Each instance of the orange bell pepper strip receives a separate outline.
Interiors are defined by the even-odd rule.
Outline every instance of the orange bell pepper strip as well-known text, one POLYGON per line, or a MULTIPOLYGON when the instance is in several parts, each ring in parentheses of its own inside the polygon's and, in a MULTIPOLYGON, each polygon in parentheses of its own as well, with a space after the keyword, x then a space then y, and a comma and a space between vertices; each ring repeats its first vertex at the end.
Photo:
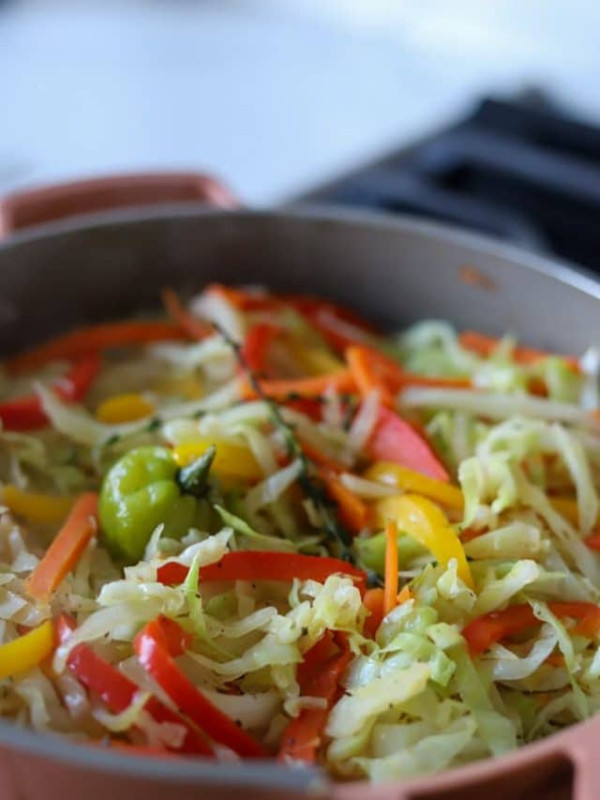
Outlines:
MULTIPOLYGON (((291 582, 295 579, 304 580, 311 579, 322 583, 332 574, 338 573, 352 578, 363 593, 366 583, 366 573, 345 561, 331 557, 303 555, 272 551, 257 551, 238 551, 226 553, 220 561, 200 568, 199 573, 199 583, 219 581, 244 580, 248 581, 275 580, 291 582)), ((187 567, 177 562, 166 562, 157 571, 157 581, 167 585, 175 585, 184 581, 189 571, 187 567)))
POLYGON ((75 503, 63 526, 40 561, 26 581, 26 590, 31 597, 40 602, 47 602, 54 591, 77 563, 90 540, 97 531, 98 524, 97 517, 98 495, 92 492, 88 492, 81 495, 75 503))
POLYGON ((341 650, 321 662, 314 658, 313 651, 321 652, 320 641, 305 655, 305 663, 298 666, 298 679, 301 695, 324 699, 326 708, 303 708, 298 716, 290 721, 283 734, 278 755, 279 760, 285 761, 292 760, 310 764, 314 763, 323 740, 324 731, 329 713, 340 693, 340 679, 350 663, 352 656, 344 636, 339 635, 335 638, 341 643, 341 650))
POLYGON ((371 461, 387 461, 397 463, 422 474, 440 481, 449 482, 449 476, 446 470, 434 453, 428 442, 408 423, 397 414, 383 406, 379 411, 378 419, 366 446, 366 452, 371 461))
MULTIPOLYGON (((0 420, 4 429, 11 431, 23 431, 40 429, 48 425, 48 419, 43 409, 40 398, 36 395, 29 395, 10 400, 0 404, 0 420)), ((65 402, 80 402, 84 397, 98 373, 101 365, 99 355, 92 353, 76 361, 67 375, 57 380, 53 388, 57 395, 65 402)))
MULTIPOLYGON (((500 344, 500 340, 475 331, 465 331, 459 335, 459 341, 462 347, 475 353, 483 357, 490 357, 500 344)), ((533 364, 544 358, 557 355, 537 349, 519 346, 512 349, 512 356, 515 362, 525 365, 533 364)), ((575 356, 567 355, 559 355, 558 357, 563 359, 570 369, 577 373, 581 372, 578 360, 575 356)))
POLYGON ((212 703, 187 677, 176 663, 175 658, 183 654, 189 645, 191 637, 173 620, 161 616, 144 627, 134 640, 134 649, 140 663, 175 704, 179 711, 189 719, 212 740, 229 748, 241 757, 250 758, 268 758, 267 750, 212 703))
POLYGON ((40 346, 27 351, 8 360, 7 365, 12 372, 36 369, 52 361, 77 359, 90 353, 116 348, 139 345, 168 340, 175 341, 189 338, 178 325, 159 321, 134 321, 99 324, 79 329, 58 337, 40 346))
POLYGON ((165 309, 185 338, 201 340, 209 337, 215 332, 210 324, 199 319, 192 314, 184 305, 174 290, 170 289, 164 289, 161 294, 162 301, 165 309))
MULTIPOLYGON (((508 607, 501 611, 492 612, 476 619, 467 624, 462 632, 472 655, 479 655, 489 649, 493 644, 517 633, 541 623, 535 616, 532 608, 529 604, 521 604, 508 607)), ((560 618, 572 618, 578 620, 578 624, 574 627, 573 632, 592 638, 600 629, 600 607, 590 603, 580 602, 565 603, 557 602, 548 603, 549 608, 554 615, 560 618)))

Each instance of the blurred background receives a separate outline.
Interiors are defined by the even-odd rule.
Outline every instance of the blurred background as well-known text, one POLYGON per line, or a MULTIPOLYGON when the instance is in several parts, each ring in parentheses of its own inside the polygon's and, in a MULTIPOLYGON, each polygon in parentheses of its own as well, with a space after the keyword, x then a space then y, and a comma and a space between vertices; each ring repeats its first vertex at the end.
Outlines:
POLYGON ((600 145, 591 126, 557 134, 547 113, 564 112, 592 125, 600 123, 598 26, 600 10, 597 0, 225 0, 0 0, 0 190, 105 172, 160 169, 205 169, 224 178, 247 204, 275 204, 306 193, 330 201, 372 205, 393 210, 411 210, 411 198, 424 192, 425 212, 444 218, 453 214, 439 203, 459 204, 464 224, 538 244, 550 234, 524 217, 508 220, 512 196, 521 197, 522 181, 549 172, 544 156, 554 147, 559 162, 553 184, 570 184, 575 174, 586 185, 575 192, 577 201, 600 200, 600 184, 593 170, 600 168, 600 145), (421 152, 407 160, 406 148, 448 128, 455 133, 446 149, 421 152), (465 137, 457 142, 455 126, 471 116, 465 137), (509 102, 483 105, 484 117, 473 117, 485 97, 509 102), (504 202, 498 225, 484 216, 504 202), (520 174, 498 182, 498 170, 516 171, 520 174), (534 120, 514 114, 524 107, 534 120), (479 196, 477 209, 465 191, 479 196), (332 186, 328 182, 345 176, 349 178, 332 186), (377 169, 358 169, 373 161, 377 169), (463 162, 475 153, 477 164, 463 162))

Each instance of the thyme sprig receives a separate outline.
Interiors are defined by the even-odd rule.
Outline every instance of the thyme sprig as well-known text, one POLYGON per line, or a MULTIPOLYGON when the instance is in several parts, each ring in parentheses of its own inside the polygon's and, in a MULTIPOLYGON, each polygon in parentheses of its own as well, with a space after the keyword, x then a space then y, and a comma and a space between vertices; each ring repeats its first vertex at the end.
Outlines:
POLYGON ((351 549, 352 537, 340 522, 334 506, 329 500, 321 485, 315 481, 311 474, 312 461, 306 454, 291 425, 284 420, 278 404, 263 391, 258 378, 245 359, 241 345, 237 342, 217 323, 212 321, 212 325, 231 349, 240 368, 259 398, 266 404, 275 427, 282 433, 288 455, 298 460, 301 466, 298 482, 308 498, 312 501, 323 521, 323 528, 328 538, 328 542, 334 554, 351 563, 355 564, 355 558, 351 549))

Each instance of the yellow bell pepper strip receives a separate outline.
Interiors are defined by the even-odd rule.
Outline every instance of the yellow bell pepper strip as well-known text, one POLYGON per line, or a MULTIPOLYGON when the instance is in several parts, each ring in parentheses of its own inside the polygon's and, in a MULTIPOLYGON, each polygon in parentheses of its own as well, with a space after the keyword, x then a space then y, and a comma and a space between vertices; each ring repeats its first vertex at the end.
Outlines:
POLYGON ((62 496, 56 496, 24 491, 13 485, 6 485, 2 491, 1 503, 7 507, 13 513, 35 523, 49 523, 62 521, 68 514, 74 502, 74 498, 62 496))
POLYGON ((440 508, 427 498, 409 494, 400 496, 385 498, 377 502, 375 508, 377 522, 382 528, 390 518, 395 520, 400 531, 404 532, 424 545, 435 557, 440 564, 447 566, 451 559, 457 559, 457 574, 469 588, 474 589, 473 580, 462 543, 440 508))
POLYGON ((464 504, 462 492, 458 487, 415 471, 396 463, 387 461, 373 463, 364 473, 364 477, 369 480, 387 484, 403 490, 425 496, 453 510, 462 511, 464 504))
POLYGON ((16 639, 0 646, 0 680, 25 671, 35 666, 45 659, 53 651, 55 644, 55 637, 53 624, 49 620, 16 639))
POLYGON ((31 597, 39 602, 46 602, 71 569, 76 565, 90 540, 97 533, 98 523, 97 517, 98 495, 92 492, 85 492, 78 498, 62 528, 49 547, 41 560, 26 581, 26 589, 31 597))
POLYGON ((154 412, 154 406, 140 394, 134 393, 127 393, 119 395, 113 396, 102 402, 96 411, 96 417, 101 423, 108 424, 119 424, 137 421, 149 416, 154 412))
POLYGON ((213 439, 198 438, 175 448, 173 454, 175 461, 179 467, 186 467, 205 453, 214 445, 216 450, 212 466, 212 472, 220 477, 233 478, 250 481, 263 479, 264 475, 253 454, 248 448, 213 439))
POLYGON ((396 605, 398 590, 398 574, 399 570, 398 555, 398 542, 397 544, 398 531, 396 522, 392 519, 388 519, 385 527, 386 539, 385 569, 384 590, 384 616, 390 613, 396 605))

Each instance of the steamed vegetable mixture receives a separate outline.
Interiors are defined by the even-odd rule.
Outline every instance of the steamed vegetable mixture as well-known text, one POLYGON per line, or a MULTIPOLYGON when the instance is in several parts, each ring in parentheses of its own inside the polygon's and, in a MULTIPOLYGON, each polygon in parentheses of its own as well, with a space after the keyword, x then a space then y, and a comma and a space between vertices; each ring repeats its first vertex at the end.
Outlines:
POLYGON ((203 759, 275 759, 288 764, 316 764, 337 778, 406 779, 503 753, 583 719, 600 710, 600 525, 600 428, 597 353, 592 349, 580 359, 545 353, 474 332, 457 333, 444 322, 423 322, 398 335, 385 336, 348 310, 321 299, 212 285, 186 306, 171 290, 163 293, 167 313, 159 320, 134 320, 80 329, 6 361, 0 372, 0 714, 6 719, 80 743, 203 759))

